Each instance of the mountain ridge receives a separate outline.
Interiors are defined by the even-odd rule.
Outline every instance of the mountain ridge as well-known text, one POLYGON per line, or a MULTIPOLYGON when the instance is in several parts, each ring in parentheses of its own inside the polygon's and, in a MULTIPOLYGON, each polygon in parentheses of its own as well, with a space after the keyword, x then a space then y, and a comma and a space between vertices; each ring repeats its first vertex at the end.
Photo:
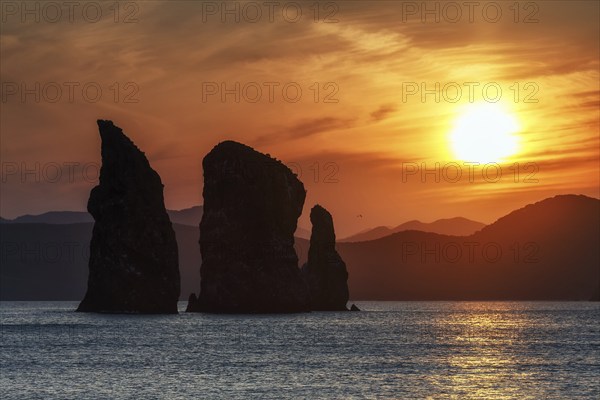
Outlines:
POLYGON ((366 230, 342 239, 338 242, 357 242, 375 240, 398 232, 411 230, 458 236, 467 236, 479 230, 483 229, 486 225, 480 222, 461 217, 454 217, 450 218, 439 219, 429 223, 425 223, 418 220, 410 220, 395 227, 381 226, 366 230))
MULTIPOLYGON (((0 224, 34 224, 38 223, 47 224, 58 224, 56 225, 83 223, 93 223, 94 221, 91 215, 86 211, 49 211, 41 214, 27 214, 19 216, 13 219, 7 219, 0 216, 0 224)), ((172 223, 196 227, 198 227, 203 213, 203 205, 199 205, 177 210, 166 210, 172 223)), ((306 239, 310 238, 311 231, 299 226, 297 227, 296 236, 306 239)))
MULTIPOLYGON (((49 211, 39 214, 25 214, 12 219, 8 219, 0 217, 0 223, 14 224, 31 223, 58 224, 66 224, 95 222, 93 218, 87 211, 49 211)), ((178 210, 166 210, 170 218, 173 223, 178 223, 193 226, 198 225, 202 214, 202 205, 178 210), (198 219, 198 223, 193 223, 196 218, 198 219)))
MULTIPOLYGON (((463 237, 416 231, 402 231, 376 240, 363 242, 338 242, 335 247, 347 265, 349 275, 348 284, 353 300, 600 300, 600 264, 598 246, 600 242, 600 200, 592 197, 563 195, 542 200, 514 210, 475 234, 463 237), (457 248, 463 249, 463 257, 454 262, 453 252, 457 248), (493 263, 495 247, 502 250, 502 257, 493 263), (473 259, 469 260, 469 248, 475 249, 473 259), (486 245, 489 255, 482 252, 486 245)), ((87 276, 87 260, 84 253, 88 247, 93 223, 65 225, 35 224, 0 224, 2 252, 0 298, 4 300, 80 300, 87 276), (57 257, 56 245, 62 246, 57 257)), ((198 226, 174 224, 179 250, 182 288, 181 299, 185 299, 199 284, 198 268, 200 261, 198 226)), ((295 246, 300 265, 306 262, 309 245, 307 240, 297 237, 295 246)))

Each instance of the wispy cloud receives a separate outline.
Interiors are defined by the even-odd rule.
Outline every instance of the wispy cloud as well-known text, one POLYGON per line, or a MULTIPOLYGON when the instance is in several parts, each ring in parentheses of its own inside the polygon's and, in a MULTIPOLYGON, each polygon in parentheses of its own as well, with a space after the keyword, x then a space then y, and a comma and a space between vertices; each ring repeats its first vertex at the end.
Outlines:
MULTIPOLYGON (((110 17, 97 23, 21 23, 18 17, 0 25, 1 81, 27 84, 61 82, 99 83, 104 94, 98 102, 86 101, 78 90, 75 102, 22 101, 18 93, 2 103, 0 123, 1 159, 13 161, 99 161, 99 140, 95 124, 97 118, 114 119, 147 154, 165 184, 166 204, 175 209, 200 202, 202 175, 199 160, 220 140, 233 139, 252 144, 281 158, 311 165, 323 176, 325 163, 334 162, 339 166, 339 184, 314 183, 314 176, 305 171, 310 200, 327 203, 343 228, 353 234, 356 211, 369 216, 369 223, 386 225, 412 216, 427 220, 459 214, 482 220, 499 213, 483 203, 497 195, 510 205, 537 198, 554 190, 594 193, 598 187, 597 172, 600 40, 598 36, 599 2, 539 2, 539 23, 516 23, 509 9, 500 23, 488 23, 477 14, 477 21, 422 23, 418 15, 403 21, 402 2, 374 1, 339 2, 338 23, 315 22, 309 9, 299 23, 284 22, 279 14, 275 21, 221 23, 219 16, 204 23, 201 2, 185 1, 141 2, 137 24, 115 24, 110 17), (453 160, 448 148, 448 133, 460 107, 468 103, 464 97, 457 103, 416 95, 403 101, 403 82, 426 83, 428 88, 452 82, 470 82, 497 82, 505 88, 503 97, 522 124, 520 162, 537 162, 547 181, 526 191, 515 185, 460 186, 398 180, 402 162, 429 162, 453 160), (251 82, 278 82, 275 102, 265 97, 256 103, 214 95, 207 102, 202 99, 203 82, 225 83, 229 88, 251 82), (536 104, 513 100, 510 85, 535 82, 539 87, 536 104), (303 97, 296 103, 283 101, 280 88, 291 81, 303 87, 303 97), (135 82, 137 103, 123 103, 124 83, 135 82), (324 83, 337 85, 336 104, 323 103, 324 83), (114 101, 114 83, 118 83, 119 101, 114 101)), ((8 217, 27 212, 43 212, 50 208, 83 209, 90 185, 15 186, 8 182, 3 185, 0 213, 8 217)))

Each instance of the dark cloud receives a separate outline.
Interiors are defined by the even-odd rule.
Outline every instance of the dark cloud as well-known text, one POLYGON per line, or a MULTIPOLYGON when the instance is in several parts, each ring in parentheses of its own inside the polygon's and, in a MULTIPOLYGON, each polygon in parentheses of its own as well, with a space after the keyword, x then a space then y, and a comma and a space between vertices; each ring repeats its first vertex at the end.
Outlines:
POLYGON ((384 119, 391 114, 397 110, 396 106, 392 104, 385 104, 387 105, 382 105, 377 109, 370 114, 372 120, 376 121, 380 121, 384 119))

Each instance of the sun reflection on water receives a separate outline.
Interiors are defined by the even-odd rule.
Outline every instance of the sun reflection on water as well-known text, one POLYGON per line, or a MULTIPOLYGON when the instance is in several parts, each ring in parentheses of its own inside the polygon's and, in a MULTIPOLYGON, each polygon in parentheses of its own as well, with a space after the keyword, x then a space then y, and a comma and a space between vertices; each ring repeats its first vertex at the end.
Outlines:
POLYGON ((440 329, 440 340, 457 349, 446 353, 447 373, 437 377, 436 385, 455 398, 499 399, 534 398, 522 395, 522 386, 533 378, 531 372, 522 366, 537 362, 529 358, 530 352, 521 349, 528 344, 527 332, 538 328, 544 325, 544 330, 552 327, 545 326, 549 321, 544 321, 522 309, 522 305, 510 302, 492 303, 453 303, 454 312, 442 315, 435 323, 440 329))

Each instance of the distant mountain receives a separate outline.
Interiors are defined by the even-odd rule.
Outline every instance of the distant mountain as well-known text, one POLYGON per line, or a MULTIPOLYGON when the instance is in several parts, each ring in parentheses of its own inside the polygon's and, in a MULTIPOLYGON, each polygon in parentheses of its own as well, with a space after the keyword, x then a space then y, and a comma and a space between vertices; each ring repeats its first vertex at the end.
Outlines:
POLYGON ((436 233, 445 235, 460 236, 467 236, 472 234, 486 226, 485 224, 467 219, 462 217, 457 217, 446 219, 440 219, 430 223, 426 223, 416 220, 409 221, 393 228, 381 226, 365 231, 359 233, 343 239, 338 242, 357 242, 375 240, 398 232, 412 230, 436 233))
MULTIPOLYGON (((64 224, 87 223, 94 222, 93 218, 87 211, 52 211, 37 215, 26 215, 20 216, 12 220, 0 218, 0 223, 5 223, 14 224, 18 223, 53 224, 64 224)), ((190 208, 179 210, 167 210, 172 223, 194 226, 198 226, 202 216, 202 206, 194 206, 190 208)))
MULTIPOLYGON (((0 217, 0 223, 13 224, 21 223, 36 224, 62 224, 93 223, 94 221, 91 215, 84 211, 80 212, 76 211, 54 211, 36 215, 26 215, 20 216, 12 220, 0 217)), ((203 213, 203 206, 194 206, 189 208, 180 210, 166 210, 172 223, 190 226, 198 227, 203 213)), ((310 238, 311 231, 298 226, 295 236, 306 239, 310 238)))
POLYGON ((86 211, 78 212, 80 211, 52 211, 37 215, 23 215, 11 220, 2 218, 0 222, 13 224, 20 223, 33 223, 56 224, 70 224, 94 222, 93 217, 86 211))
MULTIPOLYGON (((598 300, 600 291, 600 200, 584 196, 566 195, 547 199, 512 212, 470 236, 452 236, 412 230, 399 232, 373 241, 337 244, 337 249, 348 267, 351 300, 598 300)), ((0 224, 0 300, 81 300, 85 294, 89 245, 93 223, 63 225, 41 224, 0 224)), ((181 299, 198 290, 200 261, 198 226, 174 224, 178 243, 182 286, 181 299)), ((301 266, 306 260, 309 244, 307 240, 297 237, 295 246, 301 266)))
MULTIPOLYGON (((88 274, 89 246, 94 223, 62 224, 37 224, 17 223, 15 224, 0 224, 0 300, 81 300, 85 294, 88 274)), ((199 246, 199 230, 197 226, 183 225, 173 224, 178 244, 181 281, 181 300, 187 300, 190 293, 197 292, 200 284, 200 277, 199 273, 201 260, 199 246)), ((308 240, 297 239, 296 250, 299 256, 301 265, 307 260, 308 248, 308 240)))
POLYGON ((566 195, 547 199, 515 211, 470 236, 459 237, 414 231, 402 231, 374 241, 354 243, 338 243, 338 249, 348 266, 351 298, 356 299, 383 300, 590 300, 596 297, 600 287, 600 200, 584 196, 566 195))
POLYGON ((199 226, 202 217, 203 211, 203 206, 194 206, 186 209, 178 210, 167 210, 170 219, 173 224, 179 224, 197 227, 199 226))
MULTIPOLYGON (((93 223, 61 224, 29 223, 13 223, 11 224, 0 224, 1 257, 0 268, 0 300, 82 300, 87 288, 88 264, 93 223)), ((199 231, 197 227, 174 224, 179 250, 180 268, 182 287, 182 299, 199 286, 199 262, 200 262, 198 242, 199 231)))
POLYGON ((358 242, 374 240, 393 234, 395 232, 394 228, 386 226, 380 226, 365 230, 351 236, 336 240, 339 242, 358 242))

